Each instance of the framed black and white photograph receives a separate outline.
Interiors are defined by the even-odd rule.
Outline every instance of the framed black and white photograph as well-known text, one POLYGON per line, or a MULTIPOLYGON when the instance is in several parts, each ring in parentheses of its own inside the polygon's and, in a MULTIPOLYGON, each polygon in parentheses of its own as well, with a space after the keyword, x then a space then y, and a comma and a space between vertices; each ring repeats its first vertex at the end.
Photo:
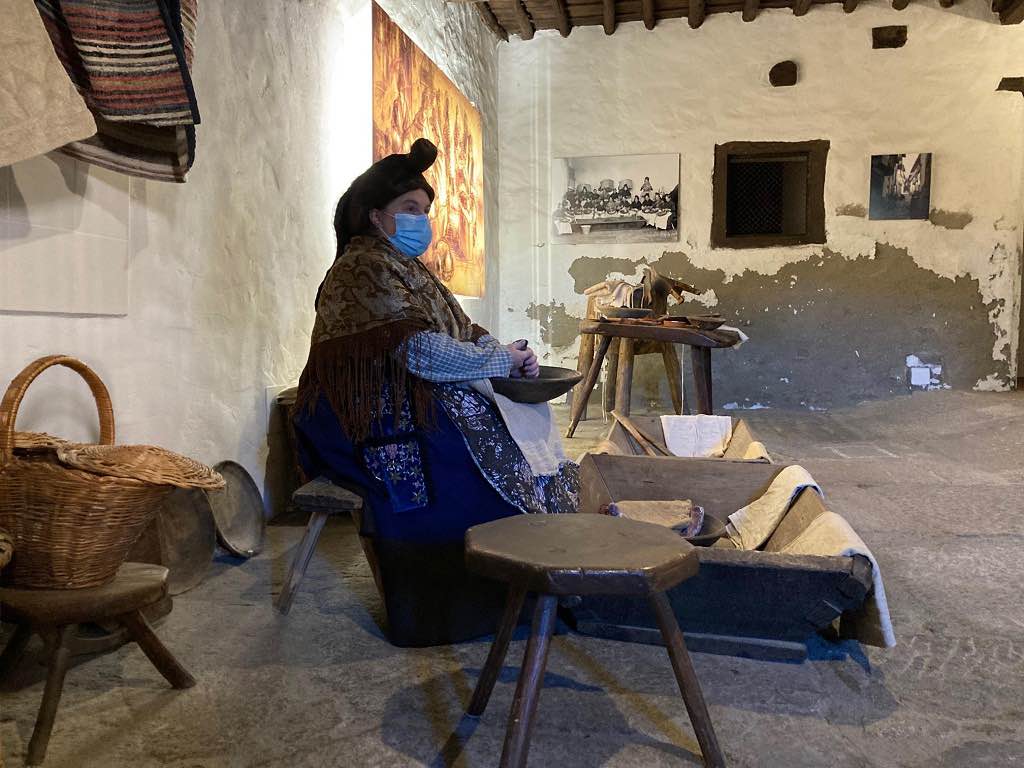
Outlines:
POLYGON ((931 153, 915 154, 873 155, 871 163, 870 220, 899 220, 928 219, 930 209, 931 153))
POLYGON ((584 243, 678 242, 680 158, 678 154, 642 154, 635 155, 556 158, 552 163, 552 228, 554 241, 573 244, 584 243))

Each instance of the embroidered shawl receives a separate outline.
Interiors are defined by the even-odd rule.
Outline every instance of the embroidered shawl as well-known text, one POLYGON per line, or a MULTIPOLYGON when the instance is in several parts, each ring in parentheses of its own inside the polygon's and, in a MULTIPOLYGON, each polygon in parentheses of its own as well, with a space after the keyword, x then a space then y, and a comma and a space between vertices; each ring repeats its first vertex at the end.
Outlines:
POLYGON ((325 395, 350 441, 360 442, 371 434, 372 426, 383 411, 399 414, 404 401, 408 396, 417 427, 430 427, 434 414, 430 384, 410 373, 404 364, 404 345, 413 334, 423 331, 445 333, 460 341, 474 341, 486 331, 472 324, 449 290, 418 260, 403 257, 384 238, 362 235, 354 237, 326 275, 319 294, 309 356, 299 383, 297 406, 312 407, 321 394, 325 395), (390 408, 383 408, 385 396, 391 398, 390 408))

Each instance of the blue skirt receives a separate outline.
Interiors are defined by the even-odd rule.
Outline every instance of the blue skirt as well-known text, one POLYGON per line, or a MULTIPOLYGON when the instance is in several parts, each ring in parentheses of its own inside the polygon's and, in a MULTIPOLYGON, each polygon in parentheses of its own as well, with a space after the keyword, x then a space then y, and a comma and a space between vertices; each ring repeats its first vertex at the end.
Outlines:
POLYGON ((401 541, 436 542, 461 540, 466 530, 474 525, 525 512, 574 512, 578 503, 578 466, 567 461, 555 476, 533 477, 526 461, 509 434, 496 407, 479 393, 452 385, 435 386, 436 428, 414 429, 406 407, 397 427, 391 414, 383 414, 371 438, 356 446, 345 436, 327 400, 322 396, 312 411, 297 412, 294 421, 300 463, 308 477, 322 475, 338 485, 359 492, 365 503, 361 533, 369 537, 401 541))

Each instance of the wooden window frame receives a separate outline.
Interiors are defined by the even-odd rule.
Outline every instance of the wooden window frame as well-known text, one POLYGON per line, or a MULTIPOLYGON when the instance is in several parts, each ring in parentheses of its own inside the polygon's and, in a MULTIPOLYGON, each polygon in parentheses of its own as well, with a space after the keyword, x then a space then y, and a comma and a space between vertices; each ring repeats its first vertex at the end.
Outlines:
POLYGON ((711 239, 713 247, 738 249, 811 244, 822 244, 826 243, 824 192, 826 166, 830 143, 827 139, 799 142, 751 142, 739 141, 716 145, 713 179, 713 209, 711 239), (806 223, 806 233, 798 235, 773 234, 728 236, 726 227, 728 191, 727 186, 729 157, 767 157, 787 154, 806 154, 808 159, 806 223))

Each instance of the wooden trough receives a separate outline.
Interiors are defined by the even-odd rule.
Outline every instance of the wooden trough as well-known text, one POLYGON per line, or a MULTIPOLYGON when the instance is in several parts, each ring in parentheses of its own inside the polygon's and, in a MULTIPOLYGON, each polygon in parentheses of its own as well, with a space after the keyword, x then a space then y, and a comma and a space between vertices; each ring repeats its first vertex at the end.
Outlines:
MULTIPOLYGON (((826 509, 818 493, 810 489, 803 491, 761 551, 738 550, 725 538, 714 546, 698 549, 701 565, 698 575, 667 593, 691 650, 787 661, 803 661, 807 655, 806 640, 838 620, 852 621, 843 615, 861 606, 871 586, 872 568, 866 557, 792 555, 779 552, 826 509)), ((587 454, 581 464, 581 513, 596 513, 611 501, 691 499, 722 520, 763 494, 773 479, 787 465, 708 459, 587 454)), ((643 601, 586 597, 573 609, 577 630, 584 634, 642 642, 659 643, 657 624, 643 601)))

